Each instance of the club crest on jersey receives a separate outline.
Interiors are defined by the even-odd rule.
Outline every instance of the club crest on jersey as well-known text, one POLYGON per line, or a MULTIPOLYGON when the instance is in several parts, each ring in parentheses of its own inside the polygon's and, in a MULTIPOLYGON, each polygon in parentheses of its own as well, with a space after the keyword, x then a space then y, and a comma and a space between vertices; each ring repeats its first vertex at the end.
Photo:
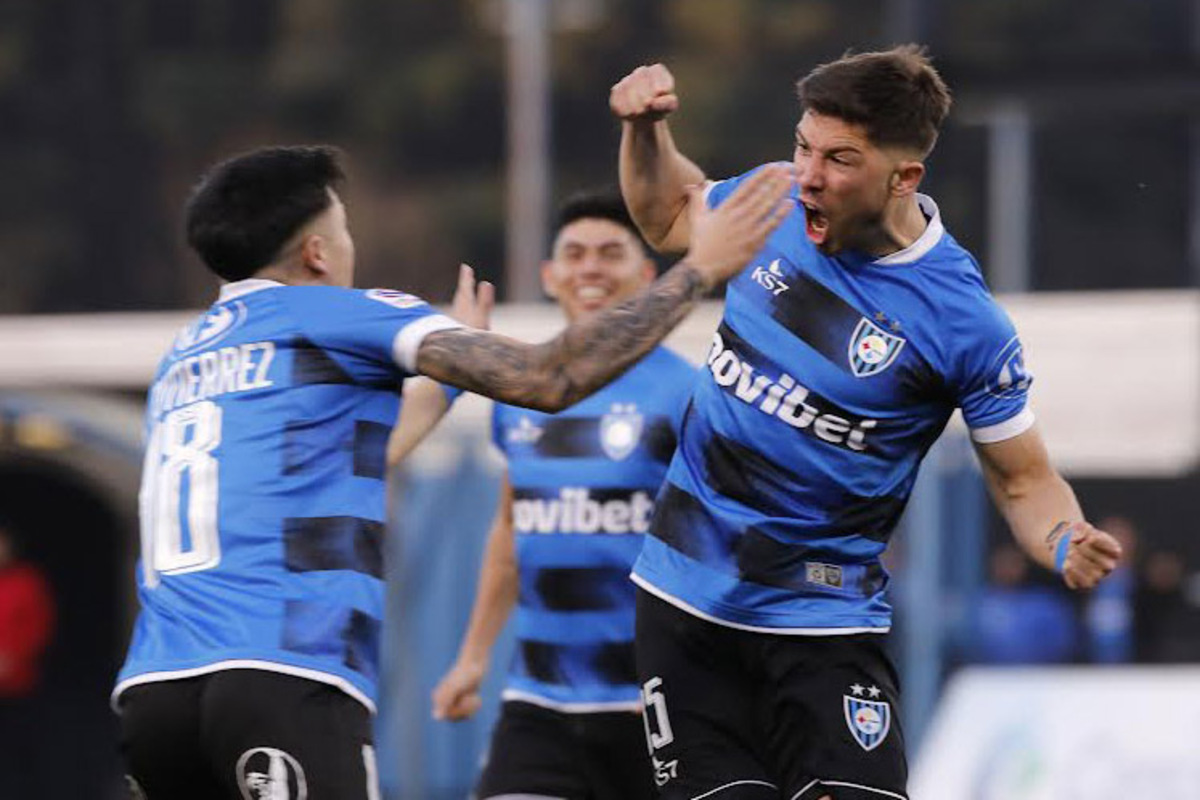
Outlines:
POLYGON ((242 754, 237 763, 236 772, 238 784, 244 800, 306 800, 308 796, 305 773, 297 760, 287 752, 274 748, 261 747, 248 750, 242 754))
POLYGON ((905 344, 905 339, 885 331, 869 319, 863 316, 854 330, 848 349, 848 357, 853 374, 858 377, 867 377, 883 371, 893 363, 905 344))
POLYGON ((1018 338, 1014 336, 1005 345, 993 361, 988 373, 987 390, 992 396, 1002 399, 1016 399, 1027 393, 1033 379, 1025 367, 1023 348, 1018 338))
POLYGON ((866 751, 871 751, 881 744, 889 732, 892 714, 890 705, 887 701, 866 699, 863 692, 878 698, 882 691, 874 685, 868 688, 856 684, 851 687, 851 694, 843 696, 843 705, 846 722, 855 741, 866 751))
POLYGON ((366 297, 386 304, 402 310, 424 305, 425 301, 418 297, 404 292, 386 289, 372 289, 365 293, 366 297))
POLYGON ((237 327, 247 316, 247 308, 240 300, 230 304, 216 306, 183 328, 177 335, 174 342, 174 348, 177 353, 183 355, 199 349, 210 347, 223 339, 237 327))
POLYGON ((610 412, 602 417, 600 425, 600 436, 602 449, 612 460, 619 461, 630 455, 637 446, 640 440, 644 422, 643 415, 638 412, 635 404, 625 404, 613 403, 610 412))
POLYGON ((506 441, 510 444, 519 444, 532 445, 537 443, 544 433, 544 429, 533 422, 526 416, 522 416, 516 425, 506 431, 506 441))

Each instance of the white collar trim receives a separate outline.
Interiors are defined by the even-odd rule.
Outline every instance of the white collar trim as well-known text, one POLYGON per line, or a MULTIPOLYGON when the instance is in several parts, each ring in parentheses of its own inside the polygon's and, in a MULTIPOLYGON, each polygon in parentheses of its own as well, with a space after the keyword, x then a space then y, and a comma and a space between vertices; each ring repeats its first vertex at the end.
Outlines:
POLYGON ((257 278, 250 278, 224 284, 220 288, 218 302, 224 302, 244 296, 256 291, 283 286, 286 285, 274 280, 257 278))
POLYGON ((937 204, 931 197, 917 193, 916 198, 921 209, 929 219, 925 230, 911 245, 899 251, 875 260, 874 264, 884 266, 891 266, 913 263, 928 253, 941 239, 945 231, 937 204))

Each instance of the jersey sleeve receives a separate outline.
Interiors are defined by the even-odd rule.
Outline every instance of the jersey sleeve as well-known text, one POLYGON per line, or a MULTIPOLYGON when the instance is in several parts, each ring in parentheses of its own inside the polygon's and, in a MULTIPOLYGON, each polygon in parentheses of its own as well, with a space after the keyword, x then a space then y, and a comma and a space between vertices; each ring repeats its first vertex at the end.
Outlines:
POLYGON ((955 338, 960 350, 956 353, 957 373, 953 383, 957 402, 974 441, 985 444, 1002 441, 1019 435, 1033 426, 1034 416, 1028 405, 1028 397, 1033 378, 1025 366, 1023 348, 1012 322, 1000 307, 991 300, 972 317, 970 329, 955 338))
POLYGON ((300 328, 313 344, 333 353, 348 357, 339 360, 344 364, 350 363, 367 372, 381 368, 399 376, 416 375, 416 354, 425 336, 436 331, 460 328, 461 324, 435 310, 420 298, 401 292, 382 289, 360 290, 335 287, 306 287, 304 292, 288 292, 283 300, 290 306, 300 328))

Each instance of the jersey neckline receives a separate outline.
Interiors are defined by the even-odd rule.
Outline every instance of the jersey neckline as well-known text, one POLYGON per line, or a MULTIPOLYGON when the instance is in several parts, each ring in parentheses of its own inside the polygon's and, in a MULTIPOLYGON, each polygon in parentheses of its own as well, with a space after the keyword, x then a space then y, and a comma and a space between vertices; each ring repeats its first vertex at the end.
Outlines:
POLYGON ((220 288, 217 302, 225 302, 236 299, 257 291, 284 286, 285 284, 274 280, 258 278, 248 278, 242 280, 223 284, 220 288))
POLYGON ((915 196, 921 211, 928 217, 927 226, 920 236, 909 246, 896 252, 869 262, 880 266, 895 266, 911 264, 923 257, 940 242, 945 232, 938 207, 935 201, 927 195, 917 193, 915 196))

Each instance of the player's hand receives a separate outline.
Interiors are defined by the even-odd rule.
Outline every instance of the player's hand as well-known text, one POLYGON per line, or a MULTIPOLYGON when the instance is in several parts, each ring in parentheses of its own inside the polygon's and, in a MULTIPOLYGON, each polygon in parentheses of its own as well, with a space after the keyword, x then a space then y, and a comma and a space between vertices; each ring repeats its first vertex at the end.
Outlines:
POLYGON ((794 182, 794 170, 789 164, 771 164, 760 170, 744 182, 715 210, 708 209, 699 186, 689 186, 690 246, 685 260, 701 273, 712 287, 737 274, 762 247, 769 235, 795 205, 788 194, 794 182))
POLYGON ((1122 555, 1122 548, 1113 536, 1085 522, 1076 522, 1061 535, 1071 537, 1062 571, 1064 581, 1068 587, 1074 590, 1088 590, 1093 588, 1116 568, 1122 555))
POLYGON ((432 717, 437 720, 459 721, 471 718, 480 708, 482 703, 479 690, 486 673, 486 664, 458 661, 432 691, 432 717))
POLYGON ((472 328, 487 330, 490 325, 490 317, 495 301, 495 290, 493 284, 487 281, 476 283, 474 270, 466 264, 461 264, 456 289, 451 303, 450 315, 458 321, 472 328))
POLYGON ((610 108, 615 116, 625 121, 658 121, 678 109, 679 103, 675 90, 674 77, 662 63, 638 67, 615 84, 610 91, 610 108))

